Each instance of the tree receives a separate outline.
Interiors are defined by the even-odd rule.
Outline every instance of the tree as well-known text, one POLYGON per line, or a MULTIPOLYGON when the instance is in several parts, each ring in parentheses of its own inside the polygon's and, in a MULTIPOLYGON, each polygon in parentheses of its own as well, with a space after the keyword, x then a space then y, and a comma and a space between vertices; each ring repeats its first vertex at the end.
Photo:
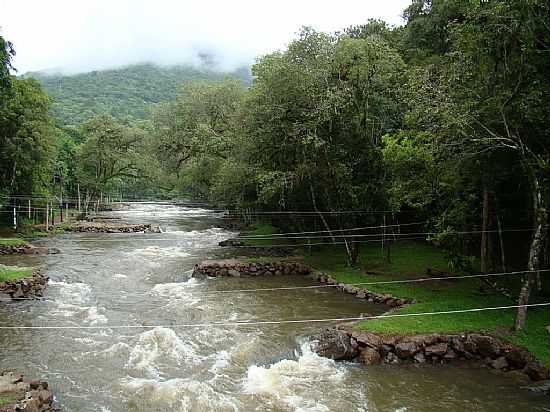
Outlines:
MULTIPOLYGON (((502 165, 503 155, 509 156, 508 167, 519 164, 531 202, 531 219, 533 230, 527 262, 529 273, 525 278, 520 294, 519 305, 526 305, 536 280, 536 270, 540 269, 548 221, 548 184, 550 168, 550 150, 548 129, 546 123, 550 101, 550 60, 547 56, 550 48, 550 33, 547 23, 550 12, 547 1, 496 1, 470 4, 463 20, 454 24, 452 31, 452 46, 437 69, 429 66, 422 75, 423 85, 419 90, 416 111, 421 112, 422 124, 437 135, 441 145, 451 153, 460 152, 461 158, 466 154, 479 160, 482 172, 502 165)), ((523 306, 518 309, 516 328, 523 329, 527 308, 523 306)))
POLYGON ((107 189, 117 179, 142 179, 148 177, 143 169, 139 149, 146 138, 146 132, 140 128, 124 126, 109 115, 100 115, 83 124, 81 128, 81 133, 85 138, 84 143, 79 146, 76 153, 78 178, 82 188, 89 189, 92 200, 107 189))
POLYGON ((5 102, 0 108, 0 187, 6 194, 21 193, 33 193, 49 185, 53 176, 52 163, 56 149, 55 133, 52 120, 49 116, 50 101, 48 97, 43 93, 39 84, 32 79, 22 80, 10 78, 11 89, 5 102))

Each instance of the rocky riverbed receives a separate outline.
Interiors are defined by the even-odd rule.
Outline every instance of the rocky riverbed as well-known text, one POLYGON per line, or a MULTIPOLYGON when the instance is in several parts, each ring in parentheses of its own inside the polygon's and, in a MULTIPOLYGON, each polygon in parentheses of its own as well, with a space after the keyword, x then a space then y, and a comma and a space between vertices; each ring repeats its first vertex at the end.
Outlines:
POLYGON ((34 270, 31 276, 24 278, 11 280, 4 282, 0 282, 0 302, 16 300, 37 298, 42 297, 44 289, 45 289, 49 278, 39 270, 34 270))
POLYGON ((36 379, 30 380, 26 379, 22 374, 10 371, 5 371, 0 374, 0 412, 53 412, 60 411, 54 405, 54 398, 47 382, 36 379))

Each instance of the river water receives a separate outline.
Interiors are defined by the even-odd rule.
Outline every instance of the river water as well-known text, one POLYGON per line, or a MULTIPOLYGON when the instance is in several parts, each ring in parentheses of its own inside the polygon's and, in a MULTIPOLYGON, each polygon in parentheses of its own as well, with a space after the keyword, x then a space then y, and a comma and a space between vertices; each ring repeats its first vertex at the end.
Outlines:
POLYGON ((219 253, 218 242, 232 235, 219 227, 219 216, 206 210, 159 204, 132 204, 129 210, 109 213, 125 222, 157 224, 165 230, 163 234, 68 234, 41 241, 45 245, 59 248, 63 253, 42 257, 3 257, 0 262, 42 266, 51 279, 43 301, 0 304, 0 323, 9 326, 85 326, 77 329, 21 329, 0 331, 0 369, 13 368, 48 381, 64 411, 79 412, 158 411, 294 411, 298 412, 353 411, 390 411, 550 411, 549 397, 518 390, 514 380, 480 368, 416 366, 403 367, 389 366, 364 367, 351 363, 337 363, 317 356, 309 350, 305 337, 319 330, 322 324, 298 324, 247 326, 217 326, 189 327, 190 324, 228 321, 309 319, 357 316, 361 312, 378 313, 380 309, 334 290, 305 289, 281 292, 244 292, 221 294, 215 291, 312 284, 311 280, 298 277, 239 279, 232 278, 197 280, 190 278, 193 265, 219 253), (134 329, 116 326, 146 326, 134 329))

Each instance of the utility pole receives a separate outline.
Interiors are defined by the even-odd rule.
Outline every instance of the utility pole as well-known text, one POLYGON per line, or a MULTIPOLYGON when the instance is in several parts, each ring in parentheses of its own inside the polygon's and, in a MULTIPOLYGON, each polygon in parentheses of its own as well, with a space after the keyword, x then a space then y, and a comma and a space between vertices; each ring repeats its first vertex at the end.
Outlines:
POLYGON ((46 208, 45 221, 46 231, 50 230, 49 229, 49 202, 46 203, 46 208))
POLYGON ((28 218, 30 221, 31 217, 31 201, 32 200, 28 199, 28 218))
POLYGON ((81 204, 80 191, 79 184, 77 184, 78 203, 78 211, 80 215, 81 212, 81 204))
POLYGON ((64 222, 63 221, 63 179, 61 176, 60 181, 60 223, 64 222))

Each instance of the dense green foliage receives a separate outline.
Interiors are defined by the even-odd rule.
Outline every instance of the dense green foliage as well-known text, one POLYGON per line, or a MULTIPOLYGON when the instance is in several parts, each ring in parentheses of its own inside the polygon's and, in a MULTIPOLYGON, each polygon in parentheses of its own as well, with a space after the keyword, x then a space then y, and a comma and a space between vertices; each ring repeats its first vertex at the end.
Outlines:
POLYGON ((242 68, 230 73, 223 73, 205 68, 198 68, 190 66, 158 66, 151 64, 141 64, 121 68, 83 73, 73 75, 47 74, 39 72, 26 73, 24 77, 32 77, 39 80, 47 94, 51 97, 53 102, 52 111, 60 125, 77 125, 97 115, 106 113, 120 120, 137 119, 145 119, 150 117, 151 105, 174 99, 180 84, 188 81, 199 80, 212 80, 221 79, 226 75, 231 75, 241 80, 245 83, 250 83, 250 77, 248 68, 242 68))

